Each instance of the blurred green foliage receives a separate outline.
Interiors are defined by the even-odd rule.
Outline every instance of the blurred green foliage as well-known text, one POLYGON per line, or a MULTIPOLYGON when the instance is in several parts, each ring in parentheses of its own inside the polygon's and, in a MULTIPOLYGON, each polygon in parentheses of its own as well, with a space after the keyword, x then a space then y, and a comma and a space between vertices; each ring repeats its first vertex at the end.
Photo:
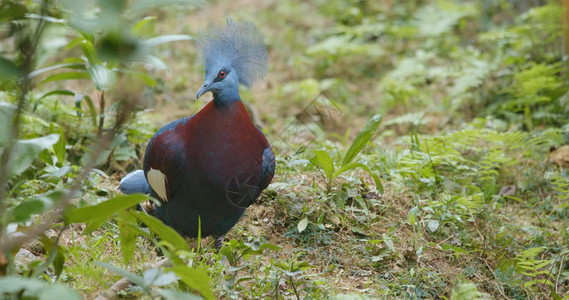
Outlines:
MULTIPOLYGON (((267 37, 272 68, 266 89, 242 91, 243 100, 259 108, 263 128, 277 153, 277 175, 256 209, 231 232, 231 238, 218 253, 198 239, 196 248, 158 220, 132 207, 148 197, 116 195, 115 188, 120 175, 139 167, 145 144, 157 129, 146 108, 158 107, 158 114, 174 110, 171 99, 187 98, 186 84, 201 75, 187 35, 163 35, 170 30, 180 34, 196 17, 203 25, 188 32, 204 29, 203 14, 230 5, 219 1, 203 7, 199 1, 183 0, 155 1, 9 1, 0 2, 0 150, 2 162, 0 169, 0 294, 9 298, 63 298, 92 297, 123 276, 133 283, 120 296, 139 298, 251 298, 364 299, 366 295, 377 298, 564 298, 569 292, 569 218, 569 183, 562 163, 550 164, 548 149, 568 143, 569 101, 563 7, 558 1, 391 1, 327 0, 267 2, 235 12, 239 16, 252 17, 267 37), (171 261, 171 266, 156 265, 156 249, 171 261), (163 51, 161 44, 183 41, 163 51), (169 11, 160 9, 167 4, 180 5, 169 11), (32 260, 22 260, 33 249, 32 260), (200 13, 187 17, 195 7, 200 13)), ((203 103, 175 104, 194 113, 203 103)), ((169 114, 158 122, 171 122, 169 114)))

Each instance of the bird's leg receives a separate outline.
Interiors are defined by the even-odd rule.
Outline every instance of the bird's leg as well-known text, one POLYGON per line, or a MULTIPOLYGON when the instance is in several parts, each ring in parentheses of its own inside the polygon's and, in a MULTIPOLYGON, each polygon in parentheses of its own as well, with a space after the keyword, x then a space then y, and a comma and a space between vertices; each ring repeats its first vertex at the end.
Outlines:
POLYGON ((214 244, 216 248, 218 251, 222 248, 225 237, 225 235, 220 235, 222 236, 217 237, 214 242, 214 244))

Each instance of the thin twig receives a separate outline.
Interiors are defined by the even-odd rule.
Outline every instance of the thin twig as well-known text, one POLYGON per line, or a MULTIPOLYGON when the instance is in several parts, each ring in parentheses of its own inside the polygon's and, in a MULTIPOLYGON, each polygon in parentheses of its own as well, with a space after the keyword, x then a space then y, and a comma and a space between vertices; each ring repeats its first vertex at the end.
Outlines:
POLYGON ((497 284, 496 284, 501 295, 506 299, 508 299, 508 297, 507 297, 502 289, 501 284, 500 285, 499 280, 488 263, 485 259, 481 258, 485 263, 488 269, 496 280, 497 282, 497 284))
POLYGON ((564 261, 566 255, 563 255, 563 256, 560 261, 560 264, 556 278, 555 287, 555 292, 558 293, 558 287, 559 279, 562 269, 564 261))
POLYGON ((300 299, 296 286, 292 277, 292 276, 289 275, 288 278, 289 276, 289 281, 291 284, 293 288, 293 290, 296 296, 297 300, 301 300, 300 299))
POLYGON ((454 237, 455 235, 453 234, 447 238, 446 239, 442 241, 437 244, 437 247, 440 247, 441 244, 454 237))

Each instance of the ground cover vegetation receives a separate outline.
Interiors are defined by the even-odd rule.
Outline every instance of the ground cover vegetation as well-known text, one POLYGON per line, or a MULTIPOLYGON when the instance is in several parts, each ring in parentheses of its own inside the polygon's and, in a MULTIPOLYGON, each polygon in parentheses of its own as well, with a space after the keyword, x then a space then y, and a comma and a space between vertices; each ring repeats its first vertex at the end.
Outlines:
POLYGON ((196 0, 4 1, 0 3, 0 299, 109 299, 113 298, 238 299, 402 299, 569 299, 569 146, 569 110, 567 1, 427 1, 360 1, 356 0, 272 1, 250 0, 201 2, 196 0), (128 172, 140 168, 146 144, 159 127, 173 120, 193 114, 206 104, 206 97, 196 101, 194 96, 204 77, 195 48, 195 37, 213 23, 224 22, 226 18, 253 20, 265 36, 271 66, 267 77, 251 89, 240 93, 256 125, 262 129, 276 152, 277 170, 271 185, 227 236, 225 246, 217 252, 211 238, 187 240, 136 206, 150 201, 146 195, 122 195, 117 189, 119 180, 128 172))

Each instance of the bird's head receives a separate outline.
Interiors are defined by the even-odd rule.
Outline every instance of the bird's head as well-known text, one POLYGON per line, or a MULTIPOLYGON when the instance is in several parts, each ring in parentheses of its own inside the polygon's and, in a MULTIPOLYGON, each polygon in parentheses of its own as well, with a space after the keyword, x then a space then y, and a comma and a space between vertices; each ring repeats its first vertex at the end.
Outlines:
POLYGON ((206 33, 202 34, 199 40, 199 47, 206 73, 204 82, 196 95, 196 99, 210 90, 214 95, 214 99, 219 98, 226 98, 224 100, 238 100, 239 96, 238 92, 239 84, 250 87, 254 81, 263 77, 267 72, 268 58, 262 35, 258 31, 253 23, 247 22, 235 22, 229 19, 225 27, 212 29, 206 33))

